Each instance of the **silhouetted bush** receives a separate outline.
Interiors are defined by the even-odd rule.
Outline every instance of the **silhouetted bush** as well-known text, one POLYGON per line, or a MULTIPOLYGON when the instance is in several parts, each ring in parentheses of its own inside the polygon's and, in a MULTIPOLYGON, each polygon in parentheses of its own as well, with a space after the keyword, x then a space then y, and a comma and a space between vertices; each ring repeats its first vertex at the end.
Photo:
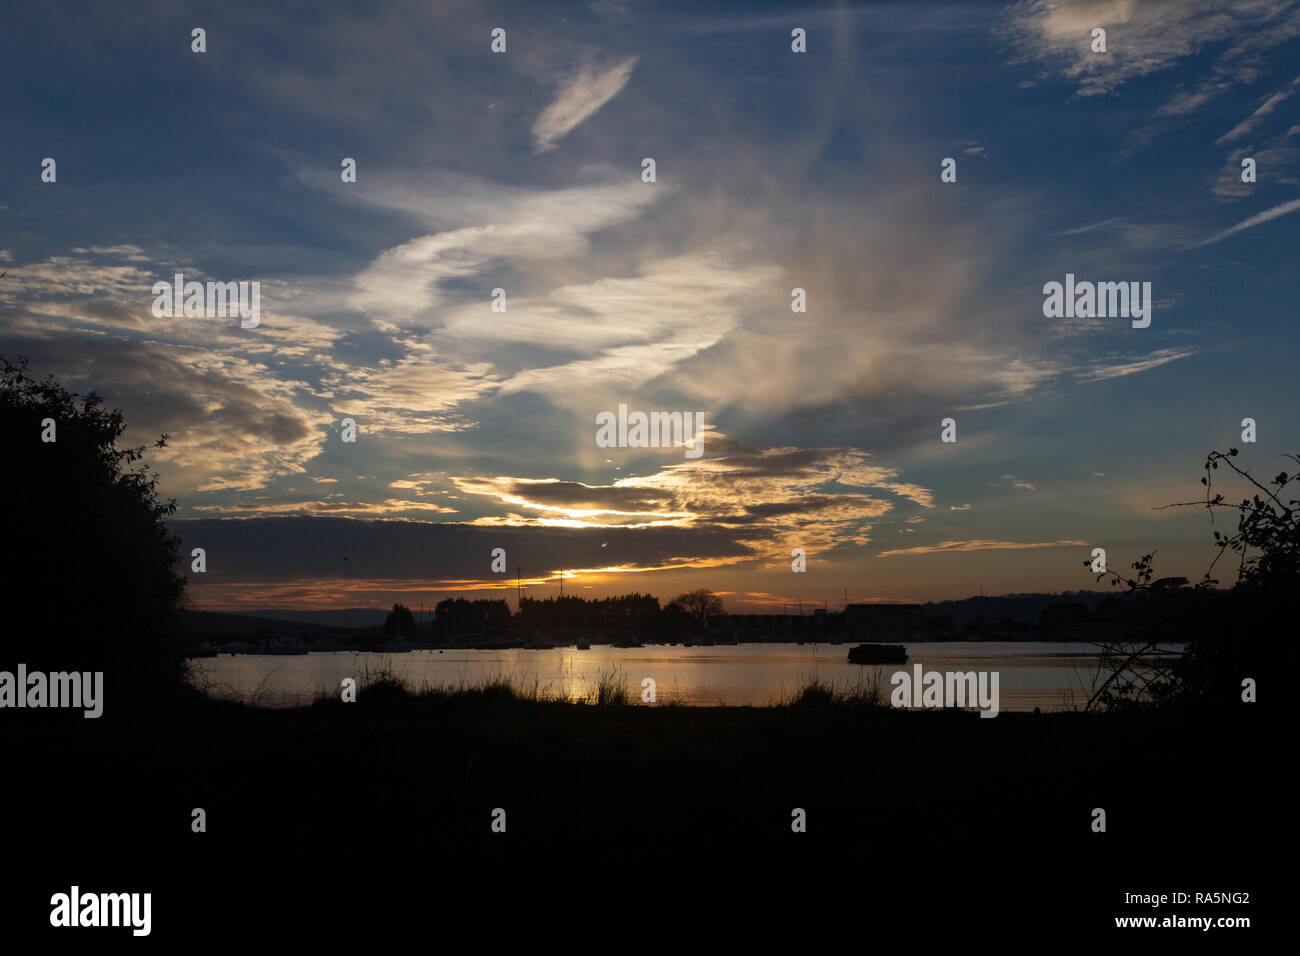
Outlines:
MULTIPOLYGON (((1133 562, 1133 578, 1106 571, 1113 584, 1125 587, 1132 599, 1117 616, 1126 626, 1125 637, 1102 646, 1105 681, 1089 702, 1089 709, 1123 709, 1143 704, 1225 708, 1242 704, 1244 682, 1293 672, 1299 660, 1293 635, 1297 597, 1300 593, 1300 501, 1291 497, 1300 473, 1281 472, 1265 484, 1234 463, 1238 449, 1209 453, 1201 482, 1206 488, 1204 500, 1178 503, 1167 507, 1203 506, 1213 517, 1217 509, 1237 510, 1236 533, 1212 532, 1218 552, 1198 585, 1192 589, 1185 578, 1162 578, 1154 581, 1154 551, 1133 562), (1214 493, 1215 475, 1221 463, 1256 490, 1237 505, 1229 505, 1222 493, 1214 493), (1230 590, 1220 591, 1214 570, 1225 555, 1236 556, 1236 580, 1230 590), (1159 659, 1158 645, 1174 642, 1186 643, 1182 657, 1172 662, 1159 659)), ((1285 458, 1300 465, 1300 454, 1285 458)))
MULTIPOLYGON (((8 453, 0 484, 8 510, 4 583, 10 621, 0 638, 0 669, 11 670, 21 661, 32 671, 104 671, 105 716, 152 708, 176 693, 186 671, 177 628, 185 581, 180 569, 179 542, 164 524, 176 503, 157 498, 157 479, 143 462, 145 447, 118 447, 126 425, 121 411, 105 409, 96 393, 80 397, 48 378, 39 382, 26 376, 27 361, 0 356, 0 429, 8 453), (54 441, 43 441, 52 422, 54 441)), ((164 447, 166 434, 153 447, 164 447)))

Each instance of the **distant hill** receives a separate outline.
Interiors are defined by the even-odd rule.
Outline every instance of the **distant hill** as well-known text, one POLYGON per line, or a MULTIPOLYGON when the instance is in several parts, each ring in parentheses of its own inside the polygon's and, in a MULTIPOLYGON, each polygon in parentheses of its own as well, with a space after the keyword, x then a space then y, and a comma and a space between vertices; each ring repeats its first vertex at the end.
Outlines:
POLYGON ((258 609, 245 612, 251 616, 317 624, 332 627, 346 628, 350 627, 365 628, 383 624, 390 609, 386 608, 349 608, 332 610, 258 609))
MULTIPOLYGON (((181 627, 185 638, 191 643, 206 641, 221 643, 234 639, 249 642, 265 637, 314 639, 346 636, 349 632, 348 628, 304 621, 279 619, 270 617, 207 611, 189 610, 182 614, 181 627)), ((383 612, 370 612, 379 614, 378 622, 357 630, 369 630, 383 625, 383 612)))
POLYGON ((951 616, 956 627, 963 627, 970 621, 980 617, 989 622, 1008 618, 1027 624, 1037 624, 1041 611, 1052 605, 1062 603, 1082 603, 1091 611, 1102 598, 1124 596, 1118 588, 1107 591, 1083 591, 1052 593, 1029 593, 994 596, 982 596, 953 601, 931 602, 923 605, 923 613, 928 618, 944 615, 951 616))
POLYGON ((241 612, 194 611, 190 614, 214 614, 222 618, 243 618, 265 622, 279 621, 321 626, 329 629, 368 628, 383 625, 389 610, 380 608, 350 608, 346 609, 314 610, 280 609, 257 609, 241 612))

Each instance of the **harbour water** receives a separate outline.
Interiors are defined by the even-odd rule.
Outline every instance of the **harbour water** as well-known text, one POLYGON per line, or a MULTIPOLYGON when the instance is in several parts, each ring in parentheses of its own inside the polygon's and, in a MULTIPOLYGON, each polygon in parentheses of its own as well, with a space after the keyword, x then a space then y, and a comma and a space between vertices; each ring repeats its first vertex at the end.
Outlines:
MULTIPOLYGON (((412 688, 476 686, 501 677, 548 697, 591 698, 602 675, 614 673, 625 678, 633 701, 639 704, 643 678, 654 679, 657 702, 699 706, 723 704, 765 706, 780 702, 814 679, 847 691, 879 680, 887 702, 892 674, 920 663, 926 671, 998 671, 1002 711, 1083 707, 1098 679, 1097 646, 1077 643, 928 642, 907 644, 908 662, 904 665, 861 665, 847 663, 848 645, 812 644, 754 644, 702 647, 665 645, 625 648, 597 645, 589 649, 421 650, 395 654, 356 652, 313 653, 299 656, 230 655, 192 660, 194 682, 212 695, 237 698, 272 707, 309 703, 318 693, 338 694, 343 679, 388 671, 412 688)), ((1171 654, 1182 650, 1177 644, 1168 646, 1171 654)))

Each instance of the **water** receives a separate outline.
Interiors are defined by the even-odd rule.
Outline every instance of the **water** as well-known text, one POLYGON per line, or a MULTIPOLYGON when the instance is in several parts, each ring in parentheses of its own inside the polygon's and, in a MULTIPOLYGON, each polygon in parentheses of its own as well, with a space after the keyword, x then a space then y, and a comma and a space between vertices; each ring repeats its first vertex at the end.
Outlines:
MULTIPOLYGON (((870 682, 878 668, 847 663, 849 645, 752 644, 708 647, 648 646, 639 649, 596 646, 582 652, 570 647, 551 650, 422 650, 398 654, 339 652, 291 656, 230 655, 192 660, 196 683, 215 696, 234 697, 273 707, 307 703, 319 692, 338 693, 343 679, 387 669, 411 687, 476 685, 503 676, 528 689, 536 686, 543 695, 565 694, 572 698, 591 698, 601 675, 616 670, 625 676, 634 701, 639 701, 643 677, 654 678, 658 702, 691 705, 771 705, 815 678, 846 690, 870 682)), ((920 663, 926 671, 999 671, 1000 710, 1058 710, 1084 706, 1097 680, 1097 646, 1091 644, 930 642, 907 644, 908 663, 878 666, 886 701, 891 688, 889 676, 920 663)), ((1182 647, 1169 645, 1174 654, 1182 647)))

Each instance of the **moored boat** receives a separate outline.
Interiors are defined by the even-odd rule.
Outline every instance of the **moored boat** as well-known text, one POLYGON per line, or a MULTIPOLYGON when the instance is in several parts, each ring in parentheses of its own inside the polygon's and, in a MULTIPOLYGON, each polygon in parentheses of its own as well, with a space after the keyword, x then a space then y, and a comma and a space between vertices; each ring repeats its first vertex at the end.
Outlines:
POLYGON ((865 643, 850 648, 848 655, 849 663, 868 664, 882 664, 905 663, 908 658, 906 648, 900 644, 865 643))

